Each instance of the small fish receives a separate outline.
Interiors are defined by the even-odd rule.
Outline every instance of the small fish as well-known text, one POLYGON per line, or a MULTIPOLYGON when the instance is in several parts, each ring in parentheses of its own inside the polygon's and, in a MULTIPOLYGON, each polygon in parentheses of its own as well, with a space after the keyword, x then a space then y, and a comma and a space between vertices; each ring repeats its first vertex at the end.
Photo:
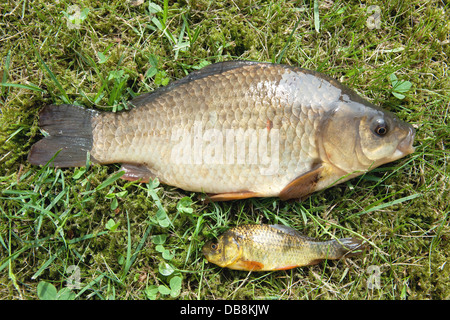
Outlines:
POLYGON ((325 259, 330 260, 353 256, 362 252, 365 248, 360 239, 348 238, 325 241, 319 241, 302 235, 296 230, 283 225, 243 225, 231 229, 218 237, 217 241, 209 241, 203 246, 202 251, 208 261, 221 267, 225 267, 236 270, 255 271, 287 270, 292 268, 316 264, 325 259))
POLYGON ((72 105, 52 105, 44 107, 40 113, 39 125, 48 135, 32 146, 28 160, 33 165, 45 165, 60 151, 49 165, 59 167, 85 166, 88 151, 92 162, 101 164, 122 163, 123 179, 147 181, 157 178, 163 183, 189 191, 208 193, 210 201, 222 201, 255 197, 278 197, 283 200, 304 198, 314 192, 347 180, 388 162, 394 161, 413 152, 414 129, 394 115, 368 102, 337 81, 321 73, 284 65, 245 61, 233 61, 210 65, 152 93, 144 94, 130 101, 131 110, 120 112, 101 112, 72 105))

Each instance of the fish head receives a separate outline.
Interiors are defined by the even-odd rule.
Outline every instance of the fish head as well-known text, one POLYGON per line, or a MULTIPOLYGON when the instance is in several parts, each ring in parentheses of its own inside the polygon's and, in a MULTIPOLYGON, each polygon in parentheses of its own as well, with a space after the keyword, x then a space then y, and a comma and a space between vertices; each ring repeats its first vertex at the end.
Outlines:
POLYGON ((234 234, 230 232, 227 232, 222 235, 215 241, 209 241, 203 246, 202 251, 208 261, 217 265, 221 267, 225 267, 234 263, 242 256, 242 248, 234 234))
POLYGON ((326 116, 322 125, 319 145, 322 159, 348 174, 359 175, 354 172, 367 171, 386 163, 394 161, 414 152, 413 144, 415 135, 415 130, 411 125, 401 120, 393 114, 373 105, 363 99, 359 101, 341 100, 333 110, 326 116))

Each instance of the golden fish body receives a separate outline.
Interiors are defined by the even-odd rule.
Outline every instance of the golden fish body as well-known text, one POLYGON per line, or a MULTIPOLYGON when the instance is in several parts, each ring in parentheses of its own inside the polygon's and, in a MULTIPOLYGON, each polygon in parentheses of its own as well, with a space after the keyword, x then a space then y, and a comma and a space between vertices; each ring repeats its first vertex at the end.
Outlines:
POLYGON ((90 152, 92 161, 100 164, 123 163, 124 179, 147 181, 156 177, 164 183, 187 190, 212 194, 211 200, 225 200, 254 197, 278 196, 283 199, 299 198, 336 183, 344 181, 387 162, 393 161, 413 152, 414 129, 391 114, 369 103, 335 80, 317 72, 282 65, 254 62, 236 61, 211 65, 152 93, 139 96, 129 103, 137 108, 117 113, 98 112, 69 105, 45 107, 40 114, 40 127, 50 135, 34 145, 28 158, 32 164, 45 164, 57 151, 61 150, 51 165, 62 167, 81 166, 86 163, 86 152, 90 152))
POLYGON ((217 265, 236 270, 259 271, 285 270, 297 267, 316 264, 325 259, 333 260, 351 256, 360 253, 363 248, 361 240, 350 238, 326 241, 319 241, 302 235, 292 228, 281 225, 243 225, 231 229, 218 237, 217 241, 209 241, 203 247, 202 251, 208 261, 217 265))

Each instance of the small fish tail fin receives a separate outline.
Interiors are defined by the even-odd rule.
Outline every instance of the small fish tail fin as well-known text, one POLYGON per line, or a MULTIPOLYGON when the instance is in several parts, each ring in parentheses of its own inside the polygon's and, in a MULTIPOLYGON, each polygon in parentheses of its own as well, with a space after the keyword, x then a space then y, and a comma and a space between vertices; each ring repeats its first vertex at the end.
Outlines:
POLYGON ((39 118, 39 125, 48 135, 33 145, 28 156, 28 161, 34 165, 44 165, 53 158, 58 151, 60 151, 49 165, 55 167, 70 167, 85 166, 87 153, 92 149, 93 140, 92 127, 92 118, 100 113, 75 105, 63 104, 65 105, 50 105, 45 107, 40 111, 39 118))
POLYGON ((338 248, 338 255, 337 259, 344 257, 352 257, 360 254, 365 251, 367 247, 363 242, 362 240, 354 238, 341 238, 343 239, 333 240, 338 248))

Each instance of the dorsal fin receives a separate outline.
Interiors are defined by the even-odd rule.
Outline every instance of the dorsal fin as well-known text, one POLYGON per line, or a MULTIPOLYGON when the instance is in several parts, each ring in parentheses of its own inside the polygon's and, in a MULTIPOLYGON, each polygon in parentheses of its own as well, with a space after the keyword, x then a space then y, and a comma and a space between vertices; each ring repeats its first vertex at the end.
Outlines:
POLYGON ((269 225, 269 226, 285 233, 292 236, 299 237, 303 238, 304 240, 313 241, 319 241, 315 238, 314 238, 307 236, 304 235, 297 230, 287 226, 278 224, 274 224, 276 225, 269 225))
POLYGON ((276 225, 269 225, 269 226, 285 233, 294 236, 299 236, 303 237, 303 235, 298 231, 290 227, 284 225, 278 224, 274 224, 276 225))
POLYGON ((270 65, 270 63, 265 63, 253 61, 246 61, 239 60, 235 61, 230 61, 222 62, 211 64, 199 70, 195 71, 180 79, 173 82, 165 87, 161 87, 152 92, 143 94, 134 98, 129 102, 132 106, 137 107, 148 104, 160 96, 164 93, 174 89, 179 86, 186 84, 190 82, 205 78, 211 76, 219 74, 235 69, 250 65, 254 65, 258 64, 265 65, 270 65))

